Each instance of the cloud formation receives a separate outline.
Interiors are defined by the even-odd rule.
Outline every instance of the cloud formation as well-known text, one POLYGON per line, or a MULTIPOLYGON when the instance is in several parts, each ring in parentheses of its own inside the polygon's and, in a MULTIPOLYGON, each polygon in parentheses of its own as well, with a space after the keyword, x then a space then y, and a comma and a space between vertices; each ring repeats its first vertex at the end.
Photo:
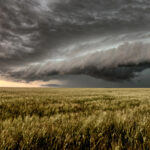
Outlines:
POLYGON ((55 76, 70 75, 70 74, 77 75, 85 74, 97 78, 113 81, 128 80, 136 77, 141 72, 148 68, 149 68, 150 54, 150 34, 149 29, 150 23, 150 19, 149 15, 150 11, 150 0, 91 0, 21 0, 0 0, 0 66, 1 64, 0 75, 5 77, 12 78, 15 80, 24 80, 28 82, 35 80, 49 80, 55 76))
POLYGON ((53 76, 58 75, 80 74, 84 74, 92 76, 98 78, 102 78, 106 80, 124 80, 132 78, 136 76, 136 73, 143 71, 145 69, 149 68, 150 64, 150 44, 137 43, 131 44, 127 43, 123 45, 122 45, 117 48, 105 51, 97 52, 83 56, 78 57, 76 58, 63 61, 55 62, 49 62, 42 64, 38 64, 27 67, 18 71, 17 71, 10 73, 12 77, 17 78, 17 80, 20 76, 22 79, 31 81, 34 80, 50 80, 52 75, 53 76))

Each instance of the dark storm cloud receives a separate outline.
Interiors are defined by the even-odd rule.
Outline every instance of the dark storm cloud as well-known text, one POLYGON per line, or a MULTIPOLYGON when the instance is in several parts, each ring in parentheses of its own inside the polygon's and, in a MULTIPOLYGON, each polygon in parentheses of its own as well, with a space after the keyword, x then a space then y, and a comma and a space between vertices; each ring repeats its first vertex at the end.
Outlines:
POLYGON ((137 72, 140 72, 149 67, 149 54, 150 49, 149 42, 150 36, 149 32, 150 22, 150 0, 83 0, 6 0, 0 0, 0 66, 1 64, 0 75, 11 77, 18 79, 23 79, 27 81, 38 80, 49 80, 53 75, 72 74, 86 74, 98 78, 102 78, 108 80, 125 80, 135 77, 137 72), (56 61, 50 62, 50 60, 56 60, 56 58, 63 59, 60 63, 56 61), (98 50, 102 50, 104 49, 110 49, 106 52, 95 52, 98 50), (131 42, 135 44, 124 44, 124 42, 131 42), (111 46, 119 48, 112 49, 111 46))
POLYGON ((101 78, 107 80, 117 80, 115 81, 131 79, 136 76, 138 72, 140 72, 150 67, 150 44, 137 43, 131 44, 125 43, 127 44, 122 45, 118 48, 100 52, 96 52, 92 54, 88 54, 80 57, 65 61, 61 61, 56 63, 49 62, 45 64, 39 65, 33 65, 28 67, 21 70, 10 73, 12 77, 17 78, 21 77, 21 79, 32 81, 33 80, 50 80, 52 76, 58 75, 81 74, 86 74, 97 78, 101 78))
MULTIPOLYGON (((133 88, 142 87, 144 88, 149 87, 150 83, 149 79, 150 73, 150 69, 148 69, 141 73, 141 75, 129 81, 125 80, 118 82, 112 82, 104 80, 98 78, 94 78, 90 76, 84 75, 72 75, 60 76, 54 77, 58 80, 63 81, 64 83, 62 87, 67 87, 73 88, 71 87, 78 88, 87 88, 85 87, 92 88, 115 88, 113 87, 119 88, 123 87, 124 88, 133 88)), ((54 87, 50 84, 45 84, 44 87, 54 87)))

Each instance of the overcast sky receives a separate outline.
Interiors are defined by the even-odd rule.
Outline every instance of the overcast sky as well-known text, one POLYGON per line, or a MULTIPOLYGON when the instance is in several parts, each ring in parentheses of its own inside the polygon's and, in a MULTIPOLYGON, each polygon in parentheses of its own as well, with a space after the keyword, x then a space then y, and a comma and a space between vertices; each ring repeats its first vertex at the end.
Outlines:
POLYGON ((39 87, 95 87, 150 87, 150 14, 150 0, 0 0, 0 86, 39 87))

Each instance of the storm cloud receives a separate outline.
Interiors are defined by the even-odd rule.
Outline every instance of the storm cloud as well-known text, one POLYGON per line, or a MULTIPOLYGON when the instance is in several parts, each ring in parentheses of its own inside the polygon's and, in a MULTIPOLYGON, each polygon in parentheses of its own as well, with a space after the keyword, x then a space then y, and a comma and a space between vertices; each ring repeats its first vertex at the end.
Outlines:
POLYGON ((91 0, 21 0, 0 0, 0 66, 1 64, 0 75, 6 78, 18 81, 23 80, 27 82, 38 80, 48 81, 56 77, 60 78, 64 76, 74 75, 74 79, 78 75, 87 75, 99 79, 116 82, 127 80, 129 81, 137 77, 142 72, 150 67, 150 33, 149 29, 150 25, 150 0, 91 0))
POLYGON ((137 73, 142 71, 145 69, 149 68, 150 64, 150 44, 146 44, 140 43, 131 44, 125 43, 127 44, 122 45, 117 48, 105 51, 97 52, 90 54, 89 54, 75 58, 57 62, 49 62, 42 64, 37 64, 30 66, 18 71, 12 72, 11 76, 17 78, 21 77, 22 79, 31 81, 34 80, 50 80, 51 76, 59 75, 80 74, 84 74, 92 76, 98 78, 102 78, 106 80, 121 80, 130 79, 136 76, 137 73))

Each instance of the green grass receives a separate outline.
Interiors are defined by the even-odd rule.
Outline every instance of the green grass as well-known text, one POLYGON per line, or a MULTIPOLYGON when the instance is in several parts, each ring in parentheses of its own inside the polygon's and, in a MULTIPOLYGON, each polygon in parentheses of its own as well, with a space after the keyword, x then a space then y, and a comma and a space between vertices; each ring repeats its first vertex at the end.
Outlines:
POLYGON ((25 150, 29 150, 33 149, 38 150, 47 149, 54 150, 52 149, 61 150, 90 150, 88 149, 94 150, 98 149, 103 150, 150 150, 150 89, 36 89, 14 88, 0 88, 0 150, 18 150, 16 149, 25 150))

